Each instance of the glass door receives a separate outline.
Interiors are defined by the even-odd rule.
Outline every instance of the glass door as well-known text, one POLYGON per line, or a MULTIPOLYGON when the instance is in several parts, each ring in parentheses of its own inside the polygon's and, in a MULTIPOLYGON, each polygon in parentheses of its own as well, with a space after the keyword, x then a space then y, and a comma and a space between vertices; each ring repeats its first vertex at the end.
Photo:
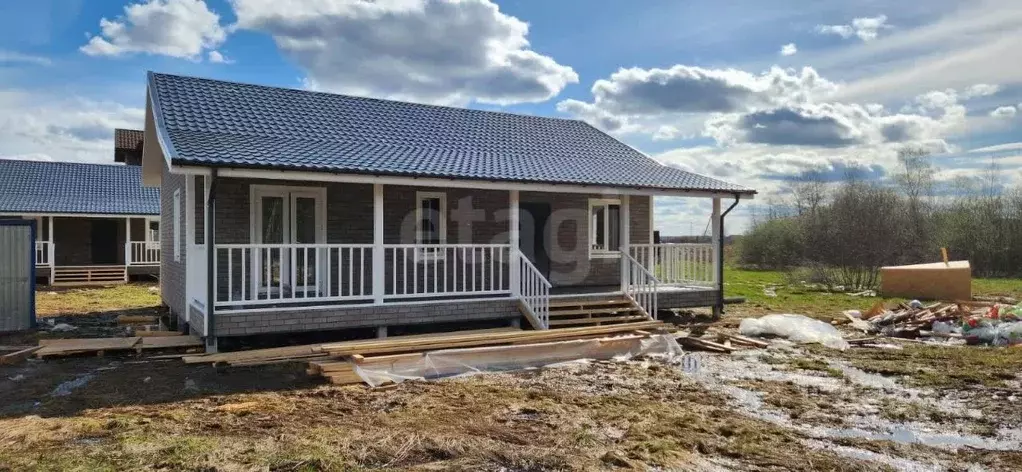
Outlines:
POLYGON ((326 260, 326 251, 312 245, 325 243, 324 192, 264 186, 253 189, 253 243, 259 245, 253 252, 253 292, 261 299, 314 297, 325 288, 325 281, 316 275, 323 272, 323 265, 326 260))

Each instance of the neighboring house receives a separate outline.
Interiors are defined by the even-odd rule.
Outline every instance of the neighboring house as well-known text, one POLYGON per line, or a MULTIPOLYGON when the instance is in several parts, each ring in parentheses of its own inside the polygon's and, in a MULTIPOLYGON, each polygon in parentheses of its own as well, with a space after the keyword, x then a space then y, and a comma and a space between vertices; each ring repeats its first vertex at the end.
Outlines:
POLYGON ((535 330, 580 323, 571 314, 627 313, 606 322, 656 317, 658 307, 722 306, 718 244, 653 245, 653 197, 710 199, 715 236, 723 229, 722 199, 752 198, 754 190, 662 165, 581 121, 434 106, 150 73, 148 77, 143 174, 146 185, 160 185, 162 200, 162 297, 169 308, 214 350, 218 337, 268 333, 374 327, 384 336, 388 326, 526 318, 535 330), (625 301, 627 309, 598 309, 625 301))
MULTIPOLYGON (((160 249, 159 242, 159 190, 142 187, 140 165, 127 165, 32 161, 0 159, 0 218, 35 219, 37 223, 36 260, 36 276, 51 284, 79 284, 125 282, 133 276, 154 276, 159 274, 160 249)), ((140 156, 136 155, 135 162, 140 162, 140 156)), ((118 136, 125 130, 117 130, 118 136)))

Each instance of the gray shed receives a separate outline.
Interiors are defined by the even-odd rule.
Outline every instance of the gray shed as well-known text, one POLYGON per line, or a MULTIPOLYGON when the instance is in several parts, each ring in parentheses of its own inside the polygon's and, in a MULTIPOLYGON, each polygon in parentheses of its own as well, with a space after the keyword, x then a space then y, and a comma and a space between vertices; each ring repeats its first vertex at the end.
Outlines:
POLYGON ((33 328, 36 322, 35 313, 35 268, 34 251, 36 231, 34 220, 0 220, 0 332, 8 332, 21 331, 33 328))

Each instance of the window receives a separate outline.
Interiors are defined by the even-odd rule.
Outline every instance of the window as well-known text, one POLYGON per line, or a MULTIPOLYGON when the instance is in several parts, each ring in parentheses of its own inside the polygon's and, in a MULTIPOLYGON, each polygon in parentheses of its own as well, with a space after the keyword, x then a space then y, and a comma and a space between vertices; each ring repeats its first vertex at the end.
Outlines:
POLYGON ((155 219, 147 219, 147 242, 152 242, 156 243, 160 241, 159 220, 155 219))
POLYGON ((589 202, 589 223, 590 253, 592 257, 618 257, 620 246, 620 200, 592 199, 589 202))
POLYGON ((179 221, 180 217, 180 189, 174 190, 173 199, 173 210, 171 222, 173 250, 174 262, 180 262, 181 258, 181 244, 180 225, 179 221))
MULTIPOLYGON (((416 223, 416 244, 444 244, 446 240, 446 197, 445 193, 425 192, 417 192, 416 223)), ((436 258, 442 256, 444 250, 436 248, 425 248, 420 252, 424 256, 436 258)))

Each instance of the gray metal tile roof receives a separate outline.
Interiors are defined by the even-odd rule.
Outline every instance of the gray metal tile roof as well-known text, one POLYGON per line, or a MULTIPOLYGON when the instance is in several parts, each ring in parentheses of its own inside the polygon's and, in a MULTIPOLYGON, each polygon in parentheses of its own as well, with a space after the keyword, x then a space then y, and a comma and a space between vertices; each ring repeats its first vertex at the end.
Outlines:
POLYGON ((0 159, 0 213, 70 213, 148 215, 158 215, 160 211, 159 188, 143 187, 140 166, 136 166, 59 162, 47 162, 0 159))
POLYGON ((244 84, 189 77, 150 73, 149 80, 159 130, 165 137, 174 164, 284 169, 467 179, 753 193, 751 189, 660 164, 582 121, 436 106, 244 84))

